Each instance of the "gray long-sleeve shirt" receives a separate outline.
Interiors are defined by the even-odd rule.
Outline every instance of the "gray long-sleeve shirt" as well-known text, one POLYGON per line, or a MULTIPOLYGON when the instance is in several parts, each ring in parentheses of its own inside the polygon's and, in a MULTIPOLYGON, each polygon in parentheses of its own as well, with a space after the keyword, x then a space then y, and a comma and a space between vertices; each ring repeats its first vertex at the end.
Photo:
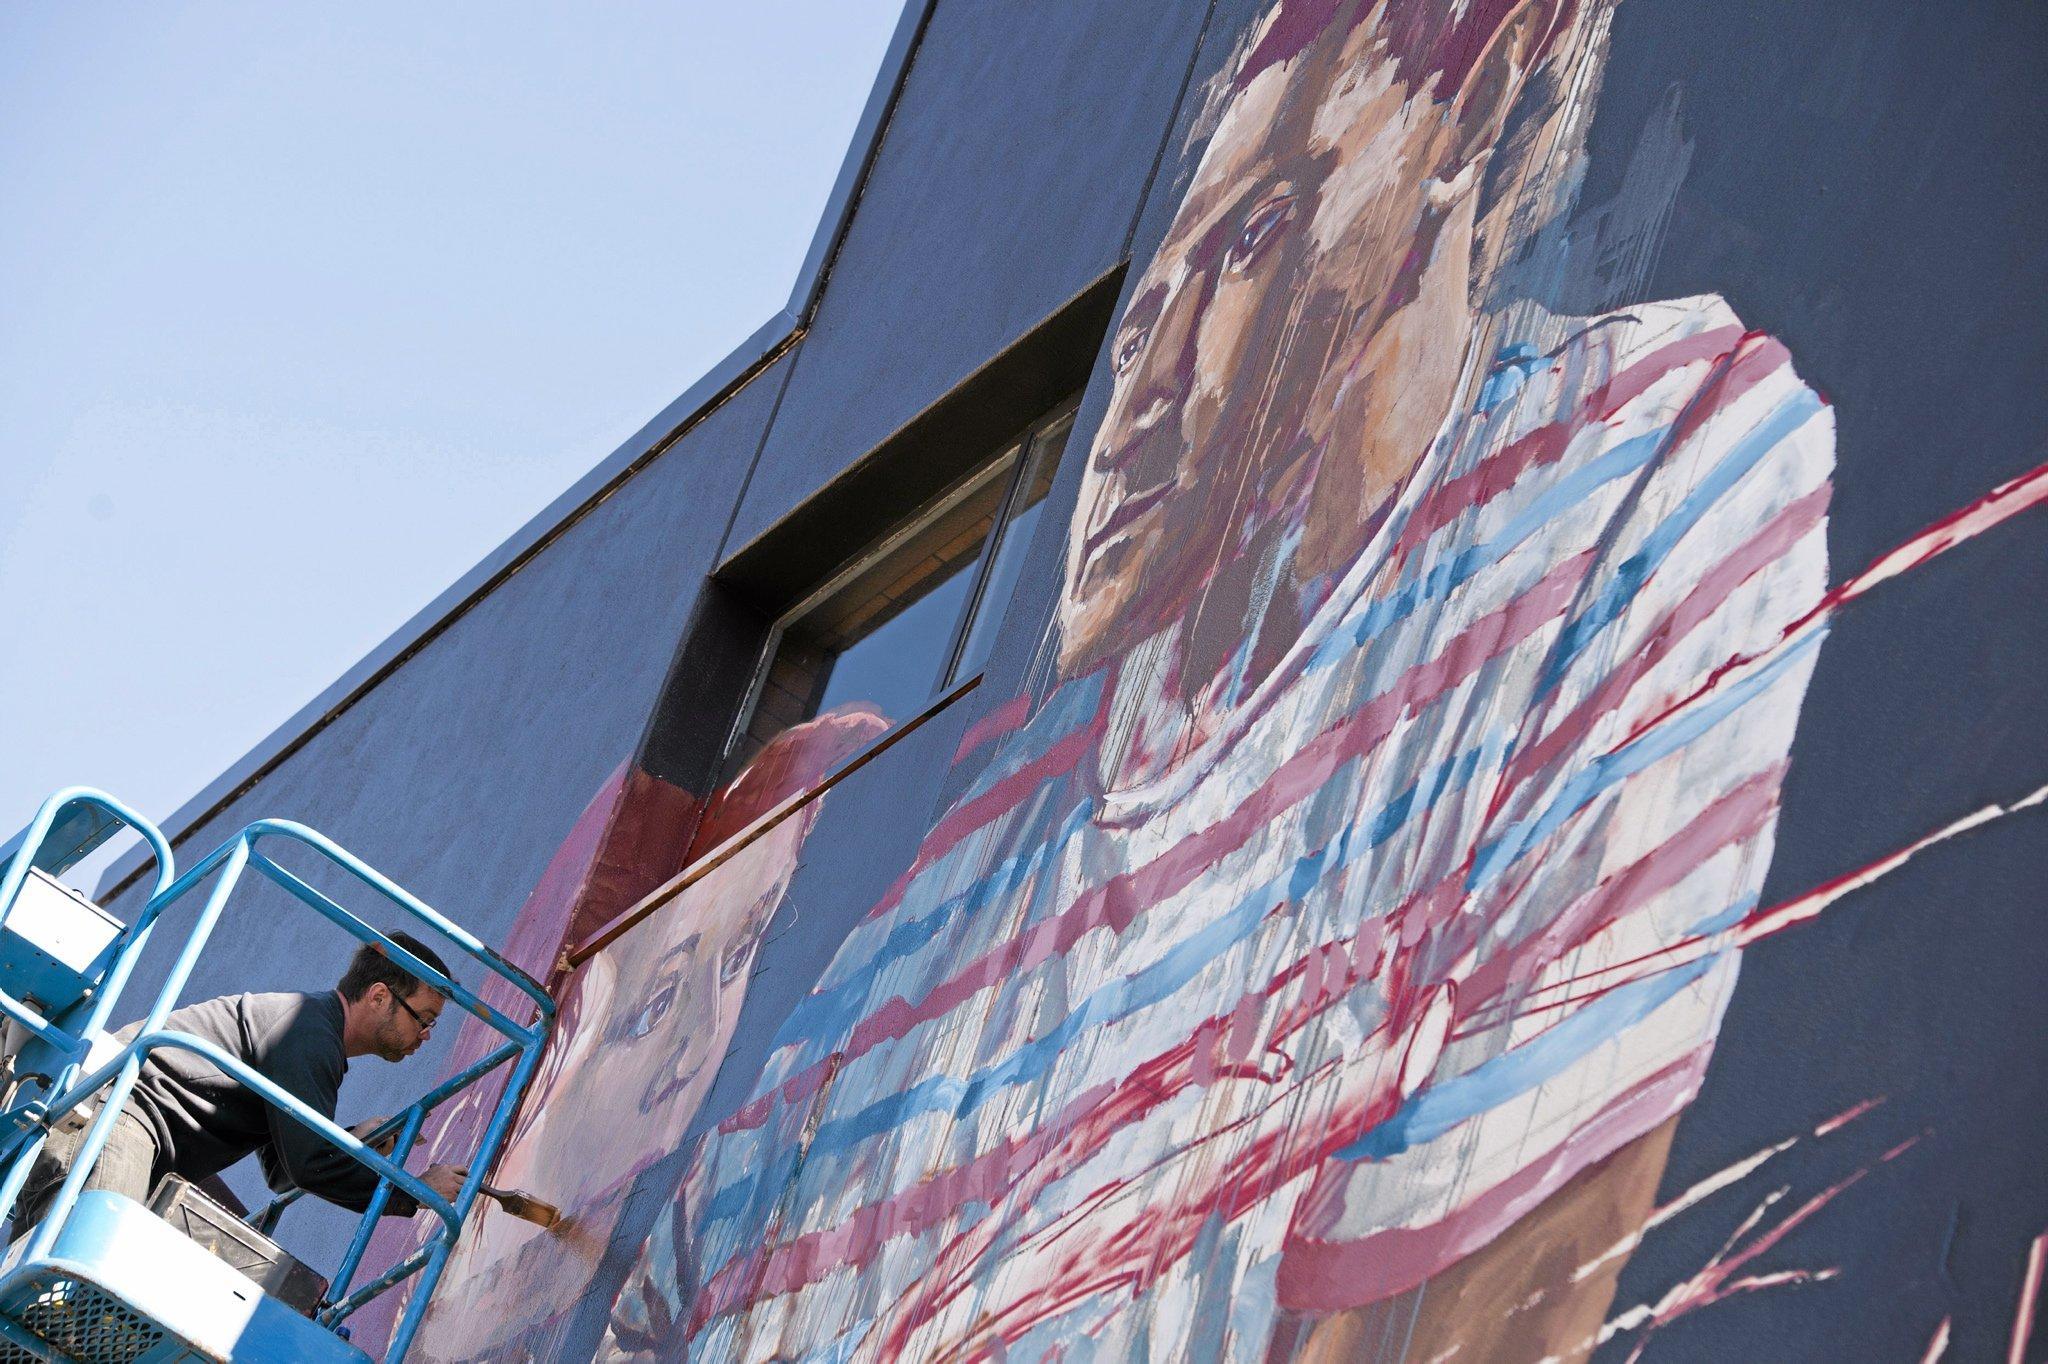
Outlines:
MULTIPOLYGON (((196 1181, 223 1170, 251 1152, 257 1152, 267 1184, 278 1192, 295 1186, 353 1211, 365 1209, 378 1181, 376 1175, 198 1055, 165 1048, 152 1053, 142 1068, 130 1104, 147 1122, 157 1138, 160 1168, 196 1181)), ((343 1035, 343 1004, 336 992, 320 994, 270 993, 215 997, 171 1012, 165 1026, 212 1043, 331 1119, 347 1064, 343 1035)), ((410 1215, 418 1208, 413 1198, 394 1188, 386 1209, 388 1215, 410 1215)), ((117 1034, 125 1042, 140 1029, 136 1023, 117 1034)))

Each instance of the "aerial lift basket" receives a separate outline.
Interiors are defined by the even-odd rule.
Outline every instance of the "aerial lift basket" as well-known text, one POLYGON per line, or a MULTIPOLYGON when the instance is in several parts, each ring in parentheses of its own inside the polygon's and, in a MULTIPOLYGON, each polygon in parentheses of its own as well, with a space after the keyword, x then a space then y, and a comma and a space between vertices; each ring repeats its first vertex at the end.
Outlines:
POLYGON ((410 1279, 414 1287, 394 1326, 386 1361, 402 1359, 540 1056, 554 1007, 543 988, 471 935, 320 834, 288 821, 251 823, 180 877, 162 832, 110 796, 72 787, 49 798, 26 829, 0 849, 0 1214, 11 1214, 38 1154, 54 1132, 77 1136, 70 1173, 36 1226, 16 1236, 0 1260, 0 1364, 37 1360, 109 1364, 205 1359, 250 1364, 369 1360, 348 1338, 347 1319, 362 1305, 410 1279), (351 1134, 209 1042, 164 1026, 239 880, 251 870, 429 985, 503 1037, 503 1043, 363 1136, 351 1134), (329 1284, 290 1258, 269 1238, 294 1192, 234 1225, 228 1210, 180 1181, 160 1187, 149 1205, 83 1184, 149 1053, 170 1048, 198 1055, 377 1174, 380 1182, 329 1284), (270 855, 280 844, 428 928, 532 1005, 530 1021, 517 1023, 455 978, 437 971, 270 855), (429 1111, 499 1068, 510 1066, 457 1197, 445 1200, 403 1168, 429 1111), (139 834, 155 859, 154 892, 128 925, 58 878, 123 827, 139 834), (202 885, 207 892, 132 1040, 117 1041, 107 1026, 138 959, 166 915, 202 885), (411 1195, 436 1222, 427 1243, 357 1288, 351 1285, 393 1188, 411 1195))

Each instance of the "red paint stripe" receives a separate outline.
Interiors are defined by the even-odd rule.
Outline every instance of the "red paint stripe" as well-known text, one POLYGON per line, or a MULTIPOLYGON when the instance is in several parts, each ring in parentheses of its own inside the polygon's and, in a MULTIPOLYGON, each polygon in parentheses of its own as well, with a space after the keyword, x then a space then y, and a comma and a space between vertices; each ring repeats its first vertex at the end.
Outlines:
POLYGON ((855 1058, 883 1042, 900 1038, 920 1024, 945 1015, 983 989, 1065 953, 1085 934, 1104 925, 1122 934, 1140 913, 1185 887, 1299 801, 1316 792, 1342 765, 1384 741, 1403 715, 1426 706, 1471 676, 1479 667, 1518 645, 1564 610, 1591 556, 1589 551, 1563 560, 1522 596, 1466 627, 1436 658, 1408 669, 1390 688, 1304 746, 1226 817, 1181 842, 1145 866, 1119 875, 1081 895, 1068 909, 985 953, 913 1004, 899 994, 883 1004, 858 1025, 846 1049, 855 1058))
POLYGON ((1111 689, 1105 685, 1098 708, 1090 720, 1049 747, 1045 753, 1001 779, 980 794, 952 808, 928 833, 913 864, 864 918, 870 921, 892 911, 915 878, 977 829, 1009 812, 1036 790, 1043 781, 1069 772, 1096 746, 1105 720, 1111 689))
POLYGON ((920 861, 933 862, 972 832, 1013 809, 1044 780, 1070 772, 1083 756, 1092 750, 1098 736, 1098 726, 1093 722, 1057 740, 1046 752, 994 784, 988 790, 954 808, 935 825, 927 839, 928 852, 920 854, 920 861))
POLYGON ((1694 871, 1728 848, 1756 837, 1775 815, 1787 764, 1781 760, 1757 772, 1710 804, 1663 844, 1598 884, 1538 934, 1487 961, 1460 984, 1460 1000, 1467 1015, 1501 995, 1518 980, 1532 980, 1542 965, 1565 955, 1620 918, 1629 909, 1680 883, 1694 871))
POLYGON ((1331 1312, 1362 1306, 1411 1290, 1461 1257, 1482 1246, 1576 1175, 1681 1109, 1697 1090, 1712 1049, 1705 1046, 1631 1087, 1542 1158, 1534 1160, 1448 1216, 1427 1226, 1388 1228, 1359 1239, 1327 1240, 1293 1234, 1285 1246, 1275 1282, 1281 1306, 1298 1311, 1331 1312))
POLYGON ((1518 787, 1582 743, 1596 722, 1619 707, 1628 692, 1698 626, 1718 612, 1738 588, 1785 556, 1803 537, 1821 524, 1831 496, 1831 486, 1825 484, 1779 510, 1757 533, 1702 576, 1687 596, 1650 627, 1637 651, 1617 663, 1586 698, 1537 741, 1513 756, 1501 779, 1508 787, 1518 787))
POLYGON ((1733 325, 1713 329, 1661 346, 1581 399, 1570 417, 1534 429, 1501 448, 1475 468, 1437 485, 1416 506, 1391 555, 1395 562, 1466 511, 1500 496, 1532 469, 1555 463, 1587 422, 1607 420, 1668 375, 1690 364, 1720 359, 1745 338, 1742 328, 1733 325))
POLYGON ((844 1060, 843 1053, 833 1053, 746 1104, 720 1123, 717 1128, 722 1134, 751 1129, 764 1125, 778 1101, 786 1107, 794 1107, 806 1102, 817 1094, 826 1080, 844 1060))
POLYGON ((1603 421, 1611 418, 1670 372, 1697 362, 1717 360, 1733 350, 1752 334, 1737 324, 1728 324, 1668 343, 1618 374, 1587 396, 1580 405, 1580 412, 1603 421))
POLYGON ((1640 722, 1615 747, 1620 748, 1714 690, 1730 674, 1769 655, 1831 611, 1850 602, 1881 583, 1921 565, 2011 518, 2048 500, 2048 463, 1996 487, 1989 493, 1936 522, 1872 563, 1867 569, 1828 592, 1812 609, 1783 628, 1774 644, 1754 653, 1732 657, 1711 671, 1699 687, 1640 722))
POLYGON ((1026 692, 1015 697, 984 715, 967 728, 953 754, 953 762, 957 763, 982 745, 1012 732, 1021 727, 1030 718, 1034 698, 1026 692))
POLYGON ((1735 401, 1778 370, 1791 367, 1791 356, 1783 344, 1766 334, 1753 332, 1746 335, 1732 353, 1732 357, 1705 380, 1699 392, 1671 426, 1666 447, 1676 451, 1735 401))
POLYGON ((1537 428, 1505 446, 1471 470, 1441 482, 1420 501, 1401 532, 1389 557, 1398 566, 1410 552, 1471 508, 1486 504, 1508 491, 1529 470, 1554 464, 1564 453, 1571 440, 1584 428, 1576 422, 1560 422, 1537 428))
POLYGON ((2048 1233, 2031 1242, 2019 1302, 2016 1309, 2008 1356, 2008 1364, 2024 1364, 2028 1342, 2031 1338, 2043 1277, 2044 1263, 2048 1263, 2048 1233))

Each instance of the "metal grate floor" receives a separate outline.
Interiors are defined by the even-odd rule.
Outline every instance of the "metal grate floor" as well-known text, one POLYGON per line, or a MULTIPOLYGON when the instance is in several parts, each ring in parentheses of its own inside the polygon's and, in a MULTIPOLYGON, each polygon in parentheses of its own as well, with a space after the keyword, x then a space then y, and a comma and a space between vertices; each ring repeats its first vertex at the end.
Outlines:
MULTIPOLYGON (((8 1313, 19 1325, 48 1343, 63 1356, 80 1364, 130 1364, 165 1344, 165 1332, 132 1309, 89 1284, 57 1278, 41 1286, 8 1313)), ((35 1357, 20 1347, 0 1340, 0 1364, 34 1364, 35 1357)))

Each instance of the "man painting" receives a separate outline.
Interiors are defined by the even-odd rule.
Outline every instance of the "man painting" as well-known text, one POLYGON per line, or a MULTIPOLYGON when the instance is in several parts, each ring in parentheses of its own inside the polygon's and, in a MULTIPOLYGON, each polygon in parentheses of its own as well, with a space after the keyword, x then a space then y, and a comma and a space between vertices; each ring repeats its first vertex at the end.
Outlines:
POLYGON ((1672 1122, 1697 1090, 1738 965, 1731 953, 1608 992, 1597 974, 1745 912, 1760 890, 1811 647, 1792 649, 1702 702, 1682 705, 1725 660, 1767 646, 1823 592, 1832 419, 1777 347, 1709 296, 1572 319, 1496 296, 1497 264, 1563 203, 1571 148, 1596 85, 1610 6, 1595 0, 1284 0, 1255 24, 1219 86, 1214 131, 1111 345, 1115 383, 1082 480, 1050 657, 1059 681, 928 837, 917 861, 786 1025, 755 1100, 714 1132, 690 1169, 689 1252, 652 1246, 614 1321, 620 1355, 838 1359, 1371 1357, 1582 1357, 1591 1347, 1626 1241, 1650 1209, 1672 1122), (644 1304, 669 1300, 667 1335, 648 1331, 644 1304))
MULTIPOLYGON (((359 1214, 368 1208, 382 1177, 195 1052, 166 1048, 145 1053, 134 1087, 81 1187, 118 1193, 144 1204, 165 1175, 206 1182, 251 1154, 257 1156, 266 1183, 275 1193, 298 1189, 359 1214)), ((323 992, 243 993, 198 1001, 170 1012, 163 1026, 213 1045, 332 1120, 350 1060, 367 1055, 397 1064, 425 1044, 447 1003, 445 995, 389 958, 381 944, 366 942, 356 950, 335 988, 323 992)), ((17 1230, 41 1221, 71 1169, 85 1132, 53 1133, 36 1156, 16 1210, 17 1230)), ((432 1161, 420 1177, 444 1199, 453 1199, 467 1171, 463 1167, 432 1161)), ((444 977, 448 970, 435 952, 409 933, 393 932, 389 940, 444 977)), ((393 1188, 384 1207, 385 1216, 412 1216, 419 1208, 413 1196, 393 1188)), ((117 1042, 132 1042, 144 1025, 138 1020, 114 1034, 117 1042)))

